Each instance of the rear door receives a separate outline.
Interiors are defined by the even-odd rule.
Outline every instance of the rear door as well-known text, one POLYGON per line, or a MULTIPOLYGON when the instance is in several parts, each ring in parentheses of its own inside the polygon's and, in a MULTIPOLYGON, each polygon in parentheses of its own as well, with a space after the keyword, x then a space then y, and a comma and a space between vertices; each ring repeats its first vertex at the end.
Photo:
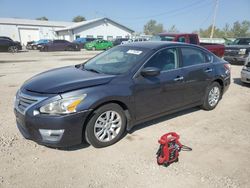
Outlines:
POLYGON ((202 49, 194 47, 181 47, 181 54, 182 64, 181 64, 183 72, 184 82, 185 93, 184 98, 185 105, 187 105, 198 102, 202 100, 205 94, 205 92, 208 86, 212 80, 214 76, 214 73, 212 59, 213 56, 207 52, 202 50, 202 49))
POLYGON ((0 39, 0 51, 8 51, 9 46, 11 46, 11 42, 5 39, 0 39))
POLYGON ((138 77, 134 78, 135 85, 134 88, 136 108, 136 116, 138 120, 159 114, 171 110, 176 109, 182 106, 183 98, 183 88, 182 71, 179 67, 178 49, 174 48, 169 48, 158 51, 142 68, 151 67, 158 67, 161 71, 160 75, 152 77, 143 77, 142 75, 138 75, 138 77))

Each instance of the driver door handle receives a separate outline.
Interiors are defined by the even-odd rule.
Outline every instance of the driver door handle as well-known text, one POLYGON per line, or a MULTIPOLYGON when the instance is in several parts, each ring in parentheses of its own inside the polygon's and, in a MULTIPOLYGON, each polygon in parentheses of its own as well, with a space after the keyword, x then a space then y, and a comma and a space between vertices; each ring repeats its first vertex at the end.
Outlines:
POLYGON ((207 73, 214 71, 213 70, 212 68, 208 68, 203 71, 207 73))
POLYGON ((178 76, 173 80, 176 81, 181 81, 185 78, 182 76, 178 76))

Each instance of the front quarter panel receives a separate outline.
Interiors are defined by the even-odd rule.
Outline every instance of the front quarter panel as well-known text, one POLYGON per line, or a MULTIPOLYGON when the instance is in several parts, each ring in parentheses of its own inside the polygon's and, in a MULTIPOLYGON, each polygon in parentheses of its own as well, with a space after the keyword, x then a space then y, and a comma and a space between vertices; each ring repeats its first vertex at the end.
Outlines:
POLYGON ((119 81, 119 83, 111 82, 107 84, 103 85, 96 86, 88 88, 70 92, 61 95, 63 98, 66 97, 78 95, 83 94, 87 94, 83 102, 80 103, 77 108, 77 111, 82 111, 91 109, 94 110, 98 108, 100 106, 107 103, 112 102, 116 102, 125 104, 125 105, 128 109, 132 117, 134 111, 133 110, 135 109, 133 105, 134 105, 130 83, 132 83, 126 80, 124 81, 119 81))

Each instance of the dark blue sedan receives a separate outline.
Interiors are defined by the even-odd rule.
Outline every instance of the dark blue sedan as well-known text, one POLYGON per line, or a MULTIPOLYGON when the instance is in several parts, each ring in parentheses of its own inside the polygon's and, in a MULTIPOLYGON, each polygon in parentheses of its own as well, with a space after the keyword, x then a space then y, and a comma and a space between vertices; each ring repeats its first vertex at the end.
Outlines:
POLYGON ((230 84, 230 69, 229 64, 202 47, 181 43, 157 42, 144 42, 142 43, 131 43, 115 47, 102 53, 82 64, 54 69, 37 75, 25 82, 17 92, 14 109, 18 128, 25 138, 33 140, 41 144, 56 147, 64 147, 79 144, 85 141, 96 147, 104 147, 115 143, 121 138, 124 132, 131 129, 135 125, 170 113, 200 105, 204 110, 213 110, 217 105, 230 84))

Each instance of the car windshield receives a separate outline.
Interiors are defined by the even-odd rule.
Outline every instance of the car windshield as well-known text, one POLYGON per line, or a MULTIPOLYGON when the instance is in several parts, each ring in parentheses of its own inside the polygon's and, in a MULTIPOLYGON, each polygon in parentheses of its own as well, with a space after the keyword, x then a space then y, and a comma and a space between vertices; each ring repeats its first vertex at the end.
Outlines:
POLYGON ((174 41, 175 37, 175 36, 166 35, 162 36, 160 35, 156 35, 158 36, 153 36, 151 40, 154 41, 174 41))
POLYGON ((148 51, 148 49, 144 48, 129 47, 123 46, 119 46, 111 49, 100 54, 93 58, 88 61, 83 66, 85 70, 101 73, 115 75, 117 75, 125 73, 128 71, 137 63, 143 58, 148 51))
POLYGON ((240 38, 242 39, 238 38, 240 39, 235 39, 232 44, 237 45, 250 45, 250 38, 240 38))

